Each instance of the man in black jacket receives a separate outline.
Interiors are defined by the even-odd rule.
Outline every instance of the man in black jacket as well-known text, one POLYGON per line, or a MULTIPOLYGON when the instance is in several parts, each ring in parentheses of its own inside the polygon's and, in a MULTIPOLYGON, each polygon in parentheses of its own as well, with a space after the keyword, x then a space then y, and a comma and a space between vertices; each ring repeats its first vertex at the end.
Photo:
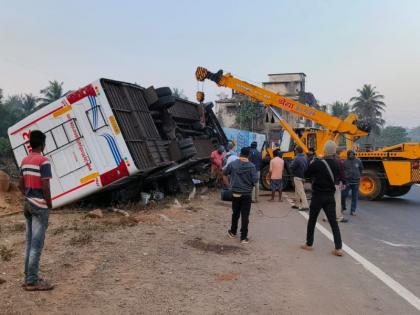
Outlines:
POLYGON ((335 246, 334 255, 338 256, 342 256, 342 243, 341 236, 338 224, 336 220, 336 207, 334 193, 335 195, 335 183, 338 179, 339 175, 339 166, 337 162, 334 158, 336 151, 336 143, 330 140, 324 145, 324 153, 325 159, 315 159, 309 166, 305 174, 306 177, 313 179, 312 191, 313 191, 311 200, 309 218, 307 228, 307 237, 306 244, 301 247, 304 249, 309 250, 313 250, 314 234, 314 230, 320 210, 323 209, 327 217, 333 233, 335 246))
POLYGON ((241 243, 248 243, 248 228, 252 197, 251 198, 252 189, 258 181, 257 173, 254 164, 249 161, 248 159, 250 152, 250 147, 245 147, 241 149, 240 158, 227 165, 223 172, 225 176, 230 176, 230 181, 232 193, 232 218, 231 227, 228 231, 229 237, 234 238, 237 232, 239 218, 242 217, 241 228, 241 243))

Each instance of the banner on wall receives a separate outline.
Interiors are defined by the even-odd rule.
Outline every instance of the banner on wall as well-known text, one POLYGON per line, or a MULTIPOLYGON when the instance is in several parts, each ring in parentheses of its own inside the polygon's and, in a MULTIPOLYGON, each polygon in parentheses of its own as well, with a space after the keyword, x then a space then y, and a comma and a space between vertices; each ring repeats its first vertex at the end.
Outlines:
POLYGON ((262 150, 261 149, 263 145, 266 140, 266 135, 237 129, 231 128, 223 128, 225 134, 226 134, 227 138, 229 141, 233 141, 236 145, 236 151, 238 152, 240 151, 242 147, 250 146, 253 141, 256 141, 258 150, 262 150))

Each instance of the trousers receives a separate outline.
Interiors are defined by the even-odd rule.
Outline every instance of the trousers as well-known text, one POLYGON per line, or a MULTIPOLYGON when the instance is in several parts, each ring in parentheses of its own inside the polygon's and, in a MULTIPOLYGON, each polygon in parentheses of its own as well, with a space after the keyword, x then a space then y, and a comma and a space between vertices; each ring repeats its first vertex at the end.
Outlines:
POLYGON ((308 246, 312 246, 314 242, 314 233, 315 227, 319 213, 323 209, 328 219, 333 234, 335 247, 337 249, 342 249, 342 243, 340 230, 337 222, 336 215, 336 208, 334 194, 330 194, 316 194, 312 195, 310 207, 309 218, 307 228, 307 239, 306 243, 308 246))
POLYGON ((308 203, 306 195, 304 188, 304 179, 296 177, 294 177, 293 180, 294 180, 295 192, 295 201, 296 207, 297 205, 299 209, 305 208, 309 208, 308 203))
POLYGON ((243 194, 239 197, 232 196, 232 211, 231 232, 236 235, 238 227, 239 218, 241 218, 241 240, 247 238, 248 234, 249 217, 251 208, 251 200, 252 202, 251 194, 243 194))
MULTIPOLYGON (((336 220, 339 222, 343 220, 344 218, 342 211, 342 207, 341 198, 342 191, 340 189, 340 185, 335 185, 336 190, 334 195, 336 207, 336 220)), ((328 220, 327 219, 325 213, 324 214, 324 219, 328 220)))
POLYGON ((260 173, 258 170, 257 175, 258 181, 255 185, 252 191, 252 201, 254 202, 258 202, 259 192, 259 187, 260 183, 259 181, 260 177, 260 173))
POLYGON ((46 231, 48 227, 49 211, 37 209, 31 205, 27 200, 24 206, 24 214, 26 221, 26 245, 24 273, 25 273, 25 282, 29 284, 33 284, 37 283, 39 279, 38 277, 41 254, 43 249, 46 231))

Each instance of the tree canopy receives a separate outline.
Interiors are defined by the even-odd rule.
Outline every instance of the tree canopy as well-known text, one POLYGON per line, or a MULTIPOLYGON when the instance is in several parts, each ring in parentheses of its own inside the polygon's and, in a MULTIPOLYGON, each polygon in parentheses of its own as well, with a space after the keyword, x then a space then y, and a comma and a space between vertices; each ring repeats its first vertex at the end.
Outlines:
POLYGON ((63 82, 59 82, 56 80, 53 81, 49 81, 49 85, 45 88, 39 91, 42 95, 43 96, 39 98, 39 106, 42 107, 49 104, 62 97, 63 95, 63 82))
POLYGON ((346 102, 335 101, 335 102, 331 104, 330 111, 330 112, 332 115, 340 118, 343 119, 347 117, 350 111, 350 104, 346 102))
POLYGON ((0 155, 10 151, 10 144, 8 139, 7 130, 8 128, 33 112, 40 106, 44 106, 62 97, 63 93, 63 82, 59 83, 58 81, 49 81, 49 85, 45 88, 41 90, 42 97, 38 97, 32 94, 15 94, 4 97, 2 89, 0 89, 0 115, 1 119, 0 124, 0 155))
POLYGON ((382 117, 382 115, 385 110, 386 104, 383 102, 384 96, 378 93, 375 88, 368 84, 364 84, 362 88, 357 90, 359 95, 351 98, 350 100, 352 103, 352 109, 356 112, 358 116, 365 120, 369 122, 371 126, 374 133, 379 134, 381 127, 385 124, 385 120, 382 117))

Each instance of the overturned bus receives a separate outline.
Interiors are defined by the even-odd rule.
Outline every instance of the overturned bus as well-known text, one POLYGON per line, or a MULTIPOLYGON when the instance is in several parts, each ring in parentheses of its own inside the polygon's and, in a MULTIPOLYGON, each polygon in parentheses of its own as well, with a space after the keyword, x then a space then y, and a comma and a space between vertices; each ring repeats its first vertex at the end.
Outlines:
POLYGON ((52 202, 54 208, 77 201, 99 192, 123 187, 129 183, 141 189, 141 184, 148 180, 156 183, 163 178, 170 178, 163 183, 174 182, 172 178, 182 170, 191 183, 190 172, 199 164, 207 163, 211 152, 220 144, 225 144, 227 140, 213 112, 211 103, 199 104, 175 97, 170 88, 144 88, 139 85, 107 79, 100 79, 78 90, 70 92, 58 100, 36 111, 8 129, 9 137, 17 164, 30 152, 29 137, 31 130, 42 130, 46 135, 46 144, 43 154, 50 158, 53 176, 51 183, 52 202))

